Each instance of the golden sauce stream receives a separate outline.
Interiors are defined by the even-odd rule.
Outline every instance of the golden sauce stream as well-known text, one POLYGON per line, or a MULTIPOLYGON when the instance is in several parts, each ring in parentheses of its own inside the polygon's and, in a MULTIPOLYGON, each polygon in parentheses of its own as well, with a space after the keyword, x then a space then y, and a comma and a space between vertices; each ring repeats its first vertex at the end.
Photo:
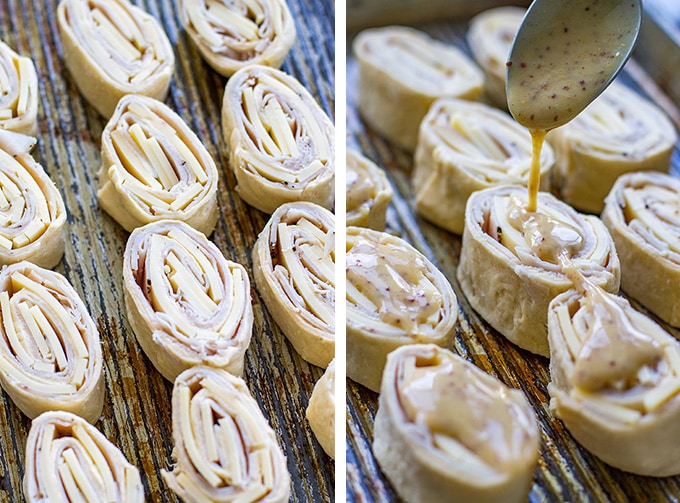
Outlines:
POLYGON ((531 212, 535 212, 537 208, 537 199, 540 183, 540 161, 541 153, 544 141, 548 131, 544 129, 530 129, 532 140, 532 160, 528 185, 528 203, 526 209, 531 212))

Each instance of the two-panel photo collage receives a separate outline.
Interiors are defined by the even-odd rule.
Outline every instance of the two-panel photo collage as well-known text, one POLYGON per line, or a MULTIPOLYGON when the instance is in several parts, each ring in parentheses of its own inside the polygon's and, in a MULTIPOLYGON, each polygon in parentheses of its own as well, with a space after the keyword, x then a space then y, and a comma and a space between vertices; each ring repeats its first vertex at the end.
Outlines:
POLYGON ((0 1, 0 503, 505 503, 676 502, 680 500, 680 84, 680 4, 673 0, 6 0, 0 1))

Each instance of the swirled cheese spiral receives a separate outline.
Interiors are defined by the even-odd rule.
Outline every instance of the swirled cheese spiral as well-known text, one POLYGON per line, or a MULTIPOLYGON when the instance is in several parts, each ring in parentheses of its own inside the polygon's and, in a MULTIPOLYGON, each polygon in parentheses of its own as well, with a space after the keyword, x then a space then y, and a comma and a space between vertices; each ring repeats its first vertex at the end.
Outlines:
POLYGON ((253 320, 249 279, 245 268, 239 264, 226 260, 218 248, 203 235, 182 222, 167 220, 152 223, 137 229, 130 236, 125 250, 123 271, 125 290, 125 302, 129 321, 138 341, 148 357, 165 378, 172 381, 183 370, 191 366, 202 364, 225 369, 238 376, 243 370, 245 352, 250 343, 253 320))
POLYGON ((317 439, 326 453, 334 459, 335 456, 335 361, 333 359, 326 369, 323 375, 315 384, 306 411, 306 417, 317 439))
POLYGON ((2 41, 0 41, 0 129, 4 129, 18 133, 35 136, 38 130, 37 124, 38 98, 38 79, 35 67, 30 58, 20 56, 2 41))
POLYGON ((198 503, 241 502, 283 503, 288 501, 290 488, 290 477, 284 456, 277 442, 275 434, 242 380, 222 370, 199 366, 187 370, 178 376, 173 389, 172 404, 172 415, 175 464, 171 472, 163 471, 163 477, 170 488, 185 501, 198 503))
POLYGON ((122 98, 102 134, 102 165, 99 174, 99 189, 97 193, 100 205, 106 211, 128 231, 150 222, 165 219, 181 220, 207 235, 211 234, 216 224, 218 215, 217 200, 217 169, 214 161, 202 143, 181 118, 161 101, 139 95, 128 95, 122 98))
POLYGON ((346 158, 346 225, 351 226, 359 226, 372 228, 378 230, 384 230, 385 226, 387 208, 391 200, 393 192, 385 172, 370 160, 355 150, 347 149, 346 158))
POLYGON ((269 312, 301 357, 315 365, 326 367, 333 358, 335 349, 335 249, 335 217, 327 210, 312 203, 286 203, 275 211, 259 236, 253 250, 253 271, 256 286, 269 312))
POLYGON ((86 100, 105 118, 110 117, 121 97, 128 94, 137 93, 161 100, 166 97, 174 68, 174 53, 166 34, 158 21, 140 8, 125 0, 61 0, 57 10, 58 27, 63 45, 65 63, 77 88, 86 100))
POLYGON ((296 33, 294 20, 285 0, 179 0, 180 21, 208 64, 217 72, 227 77, 246 65, 259 64, 279 68, 295 41, 296 33))
POLYGON ((224 138, 229 150, 229 163, 236 175, 238 192, 245 202, 269 214, 285 202, 309 201, 331 209, 333 203, 333 189, 335 167, 334 154, 334 125, 302 84, 294 78, 278 70, 259 65, 250 65, 237 72, 227 81, 222 106, 222 126, 224 138))

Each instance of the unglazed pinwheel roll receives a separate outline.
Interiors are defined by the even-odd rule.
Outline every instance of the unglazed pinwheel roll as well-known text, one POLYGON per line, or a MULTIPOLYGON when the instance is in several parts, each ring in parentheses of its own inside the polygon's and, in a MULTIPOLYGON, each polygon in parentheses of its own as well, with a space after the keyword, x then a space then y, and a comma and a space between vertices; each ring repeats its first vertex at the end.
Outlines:
POLYGON ((217 72, 228 77, 244 66, 251 64, 259 64, 279 68, 295 41, 296 33, 294 20, 285 0, 239 0, 235 1, 217 0, 180 0, 179 5, 181 23, 199 50, 206 62, 217 72))
POLYGON ((64 252, 64 239, 62 231, 66 218, 66 210, 60 193, 43 169, 29 153, 35 144, 35 138, 0 129, 0 266, 27 260, 42 267, 51 268, 59 264, 64 252))
POLYGON ((547 138, 555 151, 556 163, 553 172, 553 188, 560 198, 578 210, 600 214, 604 205, 603 201, 618 177, 625 173, 644 170, 669 171, 670 159, 677 137, 674 126, 659 108, 622 84, 614 83, 583 112, 565 126, 553 130, 547 138))
POLYGON ((309 422, 310 426, 321 446, 328 455, 333 458, 335 457, 335 362, 333 359, 326 369, 323 375, 316 383, 313 389, 306 411, 306 417, 309 422))
POLYGON ((37 135, 38 87, 37 73, 33 62, 30 58, 20 56, 0 40, 0 128, 14 132, 33 136, 37 135))
POLYGON ((674 326, 680 326, 680 181, 668 175, 654 172, 642 172, 622 175, 616 182, 607 198, 602 218, 613 238, 621 264, 621 286, 624 291, 666 322, 674 326))
POLYGON ((583 294, 571 290, 560 295, 550 303, 548 322, 551 355, 550 370, 552 381, 548 388, 551 397, 550 408, 580 444, 607 463, 620 469, 642 475, 660 477, 680 474, 680 452, 677 448, 680 437, 680 344, 656 323, 633 309, 627 301, 591 285, 583 294))
POLYGON ((523 19, 526 10, 522 8, 513 6, 504 6, 486 10, 473 17, 470 21, 466 39, 475 60, 484 73, 484 85, 485 93, 493 105, 507 110, 506 85, 506 65, 516 33, 523 19))
POLYGON ((245 202, 269 214, 286 202, 305 201, 312 202, 330 209, 333 205, 334 171, 334 125, 304 86, 294 78, 278 70, 260 65, 250 65, 237 72, 227 81, 222 106, 222 125, 224 138, 229 150, 229 164, 236 174, 238 193, 245 202))
MULTIPOLYGON (((463 233, 466 201, 472 192, 494 186, 506 184, 527 186, 532 159, 532 142, 530 134, 507 114, 485 104, 453 99, 441 99, 434 103, 421 123, 419 137, 414 159, 413 182, 416 209, 428 220, 449 231, 459 234, 463 233)), ((541 186, 544 190, 549 187, 548 173, 554 163, 554 153, 546 144, 541 152, 541 186)))
POLYGON ((415 29, 401 26, 391 26, 366 30, 358 34, 353 43, 353 52, 359 64, 358 99, 357 107, 364 120, 375 130, 400 147, 413 151, 416 146, 419 125, 432 103, 438 98, 447 97, 476 100, 482 92, 483 75, 474 63, 457 47, 440 42, 415 29))
POLYGON ((32 418, 48 410, 61 410, 75 413, 93 423, 97 421, 102 412, 104 397, 103 361, 98 331, 83 302, 68 281, 59 273, 38 267, 27 261, 4 267, 0 272, 0 384, 24 414, 32 418))
POLYGON ((166 97, 174 68, 174 54, 170 43, 159 22, 144 11, 125 0, 61 0, 57 12, 58 26, 64 52, 64 61, 80 93, 105 119, 111 116, 120 98, 128 94, 136 93, 162 100, 166 97))
POLYGON ((385 226, 387 208, 391 200, 393 193, 385 172, 370 160, 355 150, 347 149, 346 156, 346 225, 353 226, 369 227, 378 230, 383 230, 385 226))
POLYGON ((253 319, 248 274, 243 266, 225 259, 219 249, 202 234, 182 222, 167 220, 153 223, 137 229, 129 237, 124 254, 123 277, 125 288, 125 303, 129 322, 141 347, 157 369, 170 382, 184 369, 200 364, 224 369, 236 375, 242 375, 245 353, 251 340, 253 319))
POLYGON ((215 162, 201 142, 180 117, 161 101, 139 95, 127 95, 121 99, 116 110, 103 131, 101 152, 102 164, 99 174, 99 189, 97 194, 101 207, 128 231, 150 222, 165 219, 181 220, 207 235, 211 234, 217 222, 218 212, 216 195, 218 178, 215 162))
POLYGON ((375 420, 373 450, 377 461, 401 497, 407 502, 519 502, 527 499, 539 453, 539 433, 535 417, 529 403, 520 391, 512 389, 451 352, 434 345, 417 344, 399 348, 388 355, 381 387, 378 411, 375 420))
POLYGON ((374 391, 378 391, 387 355, 394 349, 404 345, 420 343, 432 343, 446 348, 452 342, 458 318, 458 304, 456 296, 448 280, 426 257, 405 241, 388 233, 356 227, 348 227, 346 242, 346 372, 348 377, 374 391))
POLYGON ((302 358, 317 366, 326 367, 335 355, 335 249, 335 216, 326 209, 312 203, 285 203, 275 211, 258 238, 252 252, 254 278, 257 289, 264 301, 267 309, 282 331, 302 358))
POLYGON ((172 397, 172 416, 175 464, 171 473, 163 470, 162 475, 169 487, 186 502, 205 503, 242 502, 282 503, 288 501, 290 489, 290 477, 284 456, 277 442, 275 434, 242 380, 222 370, 199 366, 187 370, 178 376, 174 385, 172 397))
POLYGON ((50 411, 43 414, 33 420, 26 445, 25 470, 23 484, 25 498, 28 503, 66 503, 78 501, 105 501, 113 503, 140 503, 144 501, 144 492, 138 468, 129 463, 121 451, 93 426, 77 415, 59 411, 50 411))
POLYGON ((549 355, 546 325, 548 305, 555 296, 569 289, 572 284, 563 271, 563 259, 570 260, 589 280, 611 292, 617 292, 620 284, 620 265, 612 239, 598 217, 580 214, 547 192, 538 193, 538 212, 526 211, 527 188, 507 186, 487 189, 473 193, 468 200, 457 277, 470 304, 492 327, 521 348, 545 356, 549 355))

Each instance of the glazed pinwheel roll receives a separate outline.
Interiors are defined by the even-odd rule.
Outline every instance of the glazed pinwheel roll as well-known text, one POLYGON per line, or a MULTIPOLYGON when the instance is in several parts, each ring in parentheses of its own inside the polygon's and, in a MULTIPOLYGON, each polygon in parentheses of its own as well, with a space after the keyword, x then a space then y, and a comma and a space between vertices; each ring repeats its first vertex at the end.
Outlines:
POLYGON ((321 446, 328 455, 333 458, 335 457, 335 362, 333 359, 326 369, 323 375, 316 383, 313 389, 306 411, 306 417, 309 422, 310 426, 321 446))
POLYGON ((506 186, 487 189, 473 193, 468 200, 457 276, 463 291, 473 308, 494 328, 517 346, 540 355, 549 356, 549 351, 546 326, 548 305, 555 296, 571 288, 572 284, 564 273, 564 263, 569 260, 590 280, 610 292, 617 292, 620 284, 620 265, 612 240, 606 228, 597 217, 580 214, 548 193, 538 192, 538 212, 526 211, 527 199, 527 188, 506 186))
POLYGON ((33 420, 27 439, 23 485, 25 498, 28 503, 48 502, 53 503, 65 503, 79 501, 105 501, 115 503, 140 503, 144 501, 144 491, 138 469, 127 461, 123 453, 96 428, 77 415, 60 411, 50 411, 43 414, 33 420))
POLYGON ((506 87, 506 65, 515 36, 523 19, 526 9, 513 6, 503 6, 486 10, 471 18, 466 38, 468 45, 476 62, 484 73, 484 86, 485 94, 493 105, 503 109, 507 109, 506 87))
POLYGON ((245 355, 252 335, 253 314, 250 296, 250 283, 245 268, 239 264, 226 260, 219 249, 202 234, 182 222, 167 220, 152 223, 137 229, 130 235, 124 253, 123 276, 125 288, 125 303, 129 322, 141 347, 159 372, 171 382, 184 369, 200 364, 224 369, 236 375, 242 375, 245 355))
POLYGON ((268 311, 296 350, 304 360, 321 367, 327 367, 335 354, 335 249, 335 216, 326 209, 312 203, 286 203, 275 211, 256 241, 252 254, 255 283, 268 311))
POLYGON ((227 81, 222 106, 222 125, 224 138, 229 150, 229 164, 236 174, 238 193, 245 202, 266 213, 271 213, 286 202, 305 201, 312 202, 330 209, 333 204, 334 172, 334 125, 304 86, 294 78, 278 70, 259 65, 249 65, 236 73, 227 81))
POLYGON ((30 58, 21 56, 0 40, 0 129, 33 136, 37 136, 38 86, 37 73, 33 62, 30 58))
POLYGON ((382 381, 378 412, 375 419, 373 449, 376 459, 400 496, 407 502, 521 502, 527 499, 539 453, 539 432, 534 414, 527 400, 520 391, 509 388, 501 382, 449 351, 432 344, 417 344, 397 348, 388 357, 382 381))
POLYGON ((235 1, 217 0, 180 0, 179 9, 181 23, 207 63, 220 74, 228 77, 244 66, 251 64, 259 64, 279 68, 295 42, 296 32, 293 16, 284 0, 239 0, 235 1))
POLYGON ((3 268, 0 273, 0 384, 24 414, 32 418, 48 410, 60 410, 75 413, 93 423, 99 419, 103 408, 104 392, 103 362, 98 331, 83 302, 64 276, 56 272, 41 268, 28 262, 21 262, 3 268))
POLYGON ((387 354, 400 346, 419 343, 432 343, 445 348, 452 343, 458 318, 458 304, 456 296, 448 280, 425 256, 405 241, 388 233, 357 227, 348 227, 346 241, 346 373, 348 377, 374 391, 379 391, 387 354))
POLYGON ((222 370, 200 366, 186 370, 176 378, 172 393, 173 456, 175 463, 171 472, 162 470, 162 475, 171 490, 186 502, 243 502, 282 503, 288 501, 290 489, 290 477, 284 456, 277 442, 276 436, 246 386, 243 380, 222 370))
POLYGON ((613 238, 621 264, 621 288, 629 295, 666 322, 674 326, 680 326, 680 232, 680 181, 668 175, 654 172, 640 172, 622 175, 615 183, 607 198, 602 218, 613 238))
POLYGON ((370 160, 355 150, 347 149, 346 156, 346 225, 353 226, 369 227, 378 230, 384 230, 385 226, 387 208, 391 200, 393 192, 385 172, 370 160))
POLYGON ((548 388, 551 398, 550 407, 555 416, 561 419, 576 440, 606 463, 623 470, 641 475, 662 477, 680 474, 680 453, 677 448, 680 437, 680 343, 650 319, 632 308, 626 300, 591 285, 582 294, 572 289, 560 295, 550 303, 548 322, 551 358, 550 369, 552 381, 548 388))
MULTIPOLYGON (((506 184, 527 186, 532 159, 532 142, 530 134, 507 114, 485 104, 453 99, 441 99, 434 103, 421 123, 419 137, 414 159, 414 168, 412 178, 415 195, 415 206, 418 212, 429 221, 449 231, 459 234, 463 233, 466 201, 472 192, 494 186, 506 184)), ((554 163, 554 153, 548 144, 541 151, 541 186, 544 190, 549 188, 548 174, 554 163)))
POLYGON ((604 199, 619 176, 625 173, 637 171, 668 171, 672 152, 677 138, 676 129, 660 108, 623 85, 614 83, 581 114, 564 126, 554 130, 546 137, 555 150, 556 164, 553 173, 553 188, 560 198, 578 210, 600 214, 604 205, 604 199))
POLYGON ((36 143, 36 138, 0 129, 0 266, 26 260, 46 268, 52 268, 60 262, 64 252, 64 239, 62 231, 66 218, 66 210, 60 193, 43 169, 29 153, 36 143))
POLYGON ((127 95, 121 99, 116 110, 103 131, 101 152, 102 164, 99 174, 99 188, 97 195, 101 207, 129 232, 138 227, 153 221, 172 219, 183 221, 207 235, 212 234, 218 218, 217 195, 218 176, 215 162, 201 142, 180 117, 162 102, 140 95, 127 95))
POLYGON ((354 54, 359 64, 358 97, 357 107, 366 123, 390 141, 411 152, 416 147, 419 124, 434 101, 442 97, 449 97, 474 100, 479 98, 483 87, 483 75, 477 66, 457 47, 440 42, 415 29, 401 26, 391 26, 366 30, 358 34, 352 45, 354 54))
POLYGON ((64 53, 64 62, 81 95, 106 119, 112 115, 118 102, 124 95, 136 93, 162 100, 166 97, 174 68, 174 53, 166 34, 158 21, 140 8, 125 0, 61 0, 57 10, 58 26, 64 53))

